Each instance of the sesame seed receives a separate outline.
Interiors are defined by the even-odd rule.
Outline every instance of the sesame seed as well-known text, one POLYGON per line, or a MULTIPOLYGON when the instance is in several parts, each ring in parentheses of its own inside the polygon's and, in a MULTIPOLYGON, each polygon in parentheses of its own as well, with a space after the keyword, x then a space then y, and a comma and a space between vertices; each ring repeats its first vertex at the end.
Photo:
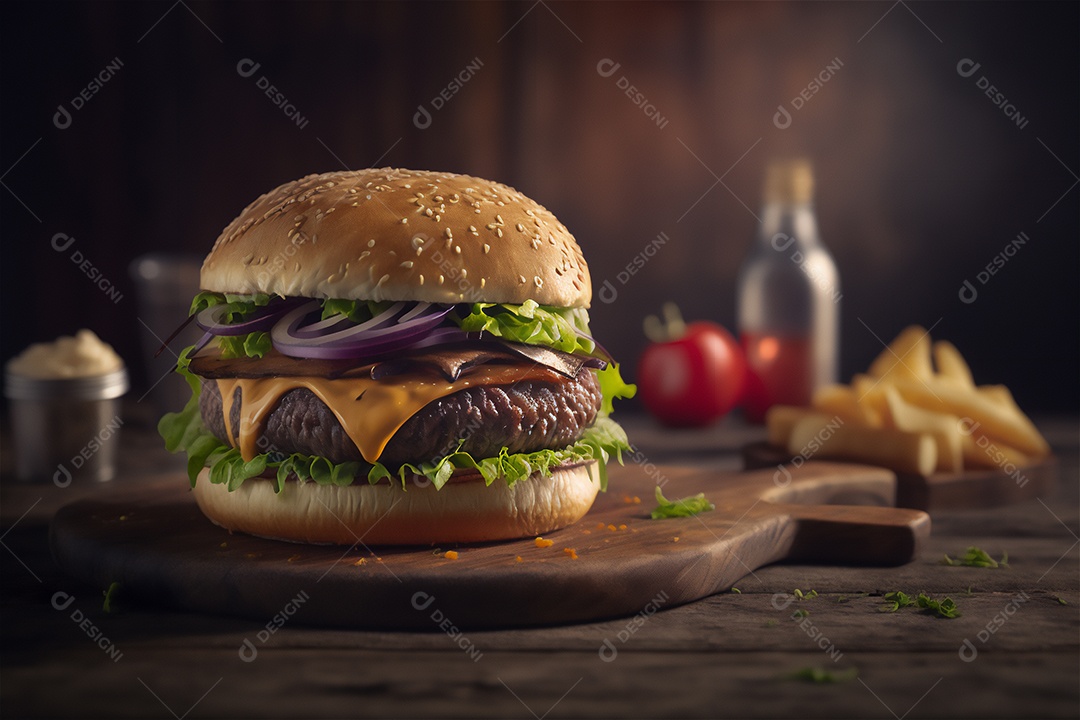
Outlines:
POLYGON ((438 278, 438 282, 441 286, 443 284, 445 279, 443 275, 441 273, 438 278))
POLYGON ((424 214, 428 217, 432 217, 434 213, 433 212, 431 208, 428 208, 424 210, 424 214))
POLYGON ((543 280, 540 276, 535 276, 534 279, 534 284, 535 284, 537 288, 542 288, 543 284, 543 280))
POLYGON ((496 228, 496 233, 499 238, 503 237, 503 233, 501 228, 496 228))
POLYGON ((367 246, 370 248, 375 247, 376 243, 375 239, 369 239, 367 246))
POLYGON ((477 208, 473 211, 477 214, 478 214, 482 211, 478 208, 477 208))
POLYGON ((483 246, 483 252, 486 254, 490 252, 490 245, 485 243, 483 246))
POLYGON ((451 238, 446 238, 445 245, 446 249, 450 249, 451 248, 453 243, 453 239, 451 238))
POLYGON ((461 278, 463 279, 467 278, 467 270, 466 268, 462 268, 461 273, 461 278))
POLYGON ((469 231, 474 235, 478 236, 478 231, 475 226, 471 225, 469 227, 469 231))
POLYGON ((358 262, 363 260, 371 254, 370 251, 363 251, 358 258, 358 262))
POLYGON ((411 269, 414 265, 413 261, 409 260, 401 263, 400 266, 405 268, 407 269, 411 269))
POLYGON ((461 254, 461 249, 460 245, 458 246, 454 246, 454 250, 456 254, 461 254))
POLYGON ((419 284, 422 285, 424 284, 424 276, 421 274, 420 273, 418 280, 419 280, 419 284))
POLYGON ((452 233, 451 228, 447 227, 444 231, 444 233, 447 238, 451 238, 453 237, 452 233))
POLYGON ((401 220, 401 224, 407 224, 407 218, 402 218, 401 220))
POLYGON ((516 229, 520 232, 524 232, 524 226, 521 222, 516 224, 516 229))
POLYGON ((384 274, 380 279, 376 286, 376 287, 380 286, 389 279, 390 276, 388 274, 384 274))
POLYGON ((505 224, 503 219, 502 219, 501 215, 497 214, 496 217, 497 223, 501 225, 505 224))
POLYGON ((527 282, 526 278, 522 275, 519 275, 519 282, 523 284, 527 282))
POLYGON ((480 288, 482 289, 485 287, 486 283, 486 278, 481 278, 480 281, 480 288))

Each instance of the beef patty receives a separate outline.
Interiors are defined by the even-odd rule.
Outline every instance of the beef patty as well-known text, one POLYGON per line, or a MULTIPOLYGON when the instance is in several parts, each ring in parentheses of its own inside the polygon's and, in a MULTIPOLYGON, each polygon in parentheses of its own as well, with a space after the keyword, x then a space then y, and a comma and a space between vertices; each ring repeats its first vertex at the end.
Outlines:
MULTIPOLYGON (((562 448, 574 443, 593 422, 601 404, 601 393, 596 375, 585 368, 574 378, 562 378, 548 382, 525 380, 510 385, 471 387, 431 402, 409 419, 392 437, 378 461, 393 469, 406 462, 416 465, 438 459, 456 450, 463 438, 461 449, 477 458, 494 457, 504 446, 512 453, 562 448)), ((294 452, 325 457, 335 463, 364 459, 333 413, 311 390, 299 388, 286 392, 266 418, 259 442, 260 451, 294 452)), ((203 381, 199 407, 204 424, 222 442, 230 444, 225 431, 221 394, 215 381, 203 381)), ((238 387, 231 410, 231 427, 238 427, 243 399, 238 387)))

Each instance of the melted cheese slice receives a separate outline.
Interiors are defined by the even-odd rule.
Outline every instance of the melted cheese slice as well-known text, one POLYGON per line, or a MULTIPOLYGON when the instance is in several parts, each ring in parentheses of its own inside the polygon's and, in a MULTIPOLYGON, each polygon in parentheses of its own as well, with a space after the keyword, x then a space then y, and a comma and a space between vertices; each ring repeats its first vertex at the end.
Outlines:
POLYGON ((378 460, 393 435, 415 414, 432 401, 473 386, 509 385, 524 380, 554 381, 559 377, 541 366, 499 365, 480 365, 454 382, 432 373, 409 373, 376 380, 368 377, 330 379, 314 377, 220 378, 216 381, 221 394, 226 434, 232 445, 239 448, 244 461, 249 461, 258 454, 257 442, 267 418, 285 393, 298 388, 306 388, 316 395, 334 414, 365 460, 372 463, 378 460), (236 387, 241 390, 240 428, 232 428, 231 413, 236 387))

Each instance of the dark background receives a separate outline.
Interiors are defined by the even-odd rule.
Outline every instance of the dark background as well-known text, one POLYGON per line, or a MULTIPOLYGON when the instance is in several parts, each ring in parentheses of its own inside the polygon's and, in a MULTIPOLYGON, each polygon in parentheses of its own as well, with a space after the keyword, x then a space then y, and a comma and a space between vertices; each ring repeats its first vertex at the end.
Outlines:
POLYGON ((129 361, 138 391, 150 384, 139 364, 142 329, 127 266, 145 251, 207 252, 220 231, 256 195, 306 173, 379 164, 470 173, 509 183, 550 208, 575 234, 590 262, 595 290, 621 270, 661 231, 671 239, 608 305, 593 299, 593 330, 632 371, 644 343, 639 322, 665 300, 677 300, 688 316, 734 324, 734 277, 755 231, 763 169, 771 157, 805 153, 815 162, 820 229, 839 266, 843 290, 842 377, 864 369, 886 341, 908 324, 935 325, 933 336, 952 340, 970 360, 978 382, 1009 384, 1023 407, 1035 411, 1075 411, 1078 406, 1078 208, 1078 5, 1074 3, 393 3, 158 3, 4 3, 1 101, 2 358, 6 360, 30 343, 91 326, 129 361), (124 296, 115 304, 49 241, 60 231, 76 238, 78 249, 124 296), (124 66, 60 130, 52 117, 116 57, 124 66), (835 58, 843 65, 781 131, 772 117, 835 58), (985 286, 975 276, 1021 232, 1031 239, 985 286), (975 84, 984 75, 1028 121, 1019 129, 975 84), (300 129, 255 84, 265 75, 308 122, 300 129), (621 76, 636 86, 667 122, 659 129, 616 85, 621 76), (439 111, 430 101, 470 63, 483 65, 439 111), (957 297, 965 278, 976 284, 980 296, 969 305, 957 297), (412 121, 421 103, 433 112, 431 126, 420 130, 412 121), (982 64, 970 78, 956 72, 964 57, 982 64), (236 72, 245 57, 261 64, 250 78, 236 72), (603 58, 621 64, 610 78, 596 71, 603 58))

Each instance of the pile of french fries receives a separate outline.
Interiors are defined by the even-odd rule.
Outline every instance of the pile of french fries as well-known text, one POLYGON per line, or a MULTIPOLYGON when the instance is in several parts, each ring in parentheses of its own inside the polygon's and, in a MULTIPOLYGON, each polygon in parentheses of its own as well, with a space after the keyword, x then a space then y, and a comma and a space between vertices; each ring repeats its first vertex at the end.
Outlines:
POLYGON ((812 407, 774 406, 766 416, 769 442, 797 457, 849 460, 888 467, 898 472, 925 474, 994 468, 1007 470, 1028 466, 1051 452, 1048 444, 1003 385, 976 386, 967 363, 953 344, 943 341, 932 343, 927 331, 916 325, 906 328, 872 363, 867 374, 855 375, 850 385, 824 386, 813 396, 812 407))

